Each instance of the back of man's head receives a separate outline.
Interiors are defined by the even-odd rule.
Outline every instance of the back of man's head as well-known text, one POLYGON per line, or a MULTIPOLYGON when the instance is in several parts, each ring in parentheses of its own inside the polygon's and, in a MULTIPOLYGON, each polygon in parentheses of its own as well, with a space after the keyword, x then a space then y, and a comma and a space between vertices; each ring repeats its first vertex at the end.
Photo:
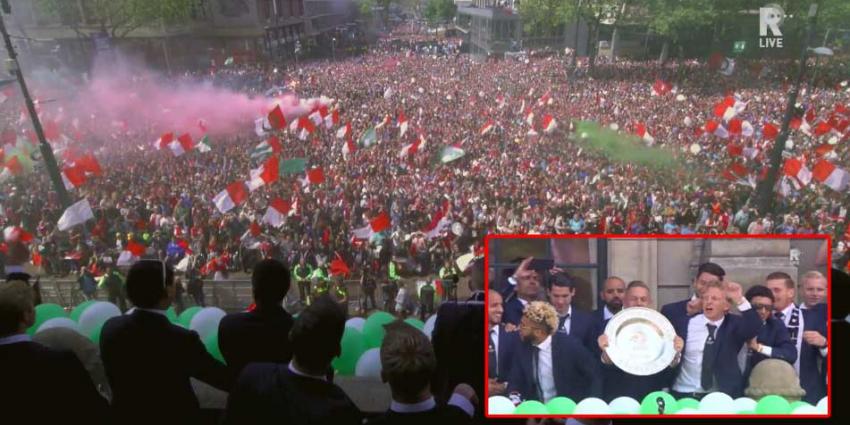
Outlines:
POLYGON ((415 402, 424 389, 428 388, 432 376, 436 367, 436 358, 431 343, 423 333, 412 326, 399 320, 385 325, 386 333, 380 351, 380 355, 382 366, 382 379, 390 384, 394 399, 403 402, 415 402))
POLYGON ((289 290, 290 284, 290 274, 288 268, 280 261, 273 259, 264 259, 255 265, 252 275, 252 284, 254 300, 259 305, 263 306, 280 305, 289 290))
POLYGON ((9 336, 18 333, 22 324, 29 325, 27 317, 31 320, 34 318, 33 303, 33 296, 32 291, 29 285, 22 281, 14 280, 4 283, 0 283, 0 337, 9 336))
POLYGON ((173 270, 162 262, 149 260, 141 260, 132 265, 127 275, 126 284, 127 295, 130 300, 136 307, 143 308, 157 308, 161 300, 167 297, 166 287, 173 285, 174 279, 174 274, 173 270), (165 266, 165 272, 162 271, 165 266))
POLYGON ((293 348, 293 358, 300 367, 305 368, 304 372, 319 374, 325 373, 332 359, 340 354, 340 343, 345 326, 346 316, 340 305, 326 295, 319 298, 312 304, 300 313, 288 336, 293 348))

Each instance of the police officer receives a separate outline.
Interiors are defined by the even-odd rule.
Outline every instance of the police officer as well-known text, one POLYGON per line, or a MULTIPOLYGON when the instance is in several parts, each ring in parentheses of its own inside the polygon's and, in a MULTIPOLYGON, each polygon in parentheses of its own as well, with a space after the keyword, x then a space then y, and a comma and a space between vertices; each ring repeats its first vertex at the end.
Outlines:
POLYGON ((307 305, 309 304, 310 292, 310 278, 313 272, 312 267, 308 264, 306 262, 303 255, 293 270, 293 275, 297 283, 301 303, 307 305))

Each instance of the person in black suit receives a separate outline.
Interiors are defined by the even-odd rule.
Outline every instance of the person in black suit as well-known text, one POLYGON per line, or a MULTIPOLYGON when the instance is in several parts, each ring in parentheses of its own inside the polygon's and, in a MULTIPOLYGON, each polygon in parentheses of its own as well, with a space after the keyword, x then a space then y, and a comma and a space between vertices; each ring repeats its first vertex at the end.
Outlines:
POLYGON ((501 322, 503 311, 501 293, 490 288, 488 298, 488 320, 489 324, 488 343, 488 396, 505 394, 508 373, 513 362, 515 348, 519 342, 519 332, 507 332, 501 322))
POLYGON ((774 294, 766 287, 761 285, 755 285, 746 292, 746 297, 764 324, 759 331, 757 337, 749 340, 744 348, 747 354, 747 362, 745 372, 745 382, 748 382, 752 369, 761 361, 770 358, 782 359, 793 365, 797 358, 797 351, 783 322, 773 317, 774 294))
POLYGON ((771 290, 774 296, 774 317, 782 321, 788 330, 792 342, 796 348, 798 355, 794 366, 800 379, 800 385, 806 392, 803 400, 814 405, 827 394, 827 389, 822 368, 825 367, 828 350, 826 315, 822 309, 802 309, 793 304, 796 297, 795 283, 789 275, 783 272, 775 272, 767 275, 765 285, 771 290))
POLYGON ((197 333, 173 324, 167 319, 166 310, 173 301, 175 294, 173 270, 163 262, 155 260, 140 260, 130 268, 126 282, 127 296, 135 307, 132 314, 110 318, 102 328, 100 349, 105 371, 113 393, 112 404, 113 420, 117 422, 147 423, 160 422, 165 418, 181 424, 201 422, 199 403, 191 384, 191 376, 224 391, 229 390, 235 378, 234 373, 207 352, 197 333))
POLYGON ((581 400, 588 397, 600 397, 602 392, 602 381, 598 366, 598 362, 579 340, 566 334, 557 332, 558 318, 555 308, 544 302, 535 301, 529 304, 526 308, 519 328, 520 336, 523 342, 518 346, 513 366, 509 375, 507 391, 511 397, 516 396, 524 400, 537 400, 545 403, 558 396, 568 397, 574 400, 581 400))
POLYGON ((255 265, 252 275, 252 286, 253 296, 256 307, 253 311, 230 314, 224 317, 219 324, 219 346, 226 363, 238 374, 249 362, 260 362, 286 363, 291 359, 292 351, 288 336, 293 324, 293 318, 281 305, 290 287, 290 274, 288 268, 278 260, 264 259, 255 265))
POLYGON ((80 361, 72 352, 54 350, 32 341, 26 331, 35 322, 32 289, 26 282, 14 280, 0 284, 0 362, 0 403, 4 406, 2 416, 6 421, 15 422, 14 418, 26 423, 107 423, 107 403, 98 392, 80 361))
POLYGON ((624 299, 626 291, 626 284, 624 280, 616 276, 611 276, 606 279, 600 292, 600 298, 603 302, 602 306, 593 312, 594 316, 599 324, 606 321, 622 309, 624 305, 624 299))
POLYGON ((715 281, 706 284, 702 289, 700 298, 703 313, 693 316, 678 316, 678 320, 672 323, 676 332, 685 342, 682 359, 672 386, 672 395, 677 398, 690 397, 700 399, 710 392, 721 391, 733 398, 741 397, 745 386, 743 373, 738 364, 738 355, 743 345, 758 334, 762 322, 757 313, 744 297, 741 285, 734 282, 724 282, 715 281), (742 315, 729 314, 730 301, 737 306, 742 315))
MULTIPOLYGON (((598 338, 598 346, 602 353, 600 357, 602 364, 604 400, 609 402, 616 398, 624 396, 640 401, 649 393, 662 390, 672 377, 676 367, 681 362, 681 352, 684 346, 684 340, 677 335, 674 339, 674 348, 676 355, 667 368, 652 375, 644 376, 630 374, 615 366, 605 351, 609 345, 607 334, 602 333, 598 338)), ((652 304, 651 290, 643 281, 632 281, 628 285, 624 299, 624 309, 636 307, 651 308, 652 304)), ((609 320, 605 320, 602 329, 606 327, 609 320)))
POLYGON ((697 314, 702 312, 701 297, 702 293, 708 284, 716 282, 723 282, 725 271, 722 267, 714 263, 707 262, 700 265, 692 285, 693 291, 693 295, 688 299, 664 305, 660 312, 673 323, 679 322, 697 314))
POLYGON ((515 294, 504 303, 503 323, 512 325, 511 328, 518 326, 523 315, 524 308, 531 302, 540 299, 541 293, 541 273, 536 270, 530 268, 533 258, 529 257, 521 262, 514 275, 508 279, 515 287, 515 294))
POLYGON ((558 272, 551 275, 549 288, 547 292, 549 303, 555 308, 559 320, 557 332, 572 336, 581 341, 588 350, 594 355, 598 354, 597 341, 600 331, 600 324, 592 314, 573 308, 571 302, 575 294, 575 283, 571 277, 564 272, 558 272))
MULTIPOLYGON (((830 290, 832 333, 832 345, 831 349, 833 358, 830 383, 841 376, 848 376, 847 359, 850 354, 848 347, 850 343, 850 276, 846 273, 834 268, 830 271, 832 283, 830 290)), ((826 422, 840 422, 850 410, 841 403, 833 402, 837 400, 847 400, 846 386, 835 384, 832 388, 832 417, 826 422)))
POLYGON ((430 381, 436 366, 436 359, 431 345, 425 334, 401 320, 385 325, 386 333, 380 351, 382 367, 382 380, 390 385, 392 400, 388 412, 369 421, 369 425, 420 425, 442 424, 446 425, 471 423, 477 401, 474 390, 468 384, 460 384, 455 388, 452 396, 445 405, 437 402, 431 392, 430 381))
POLYGON ((303 311, 290 332, 289 341, 294 353, 290 363, 253 363, 246 366, 229 395, 224 420, 225 424, 263 423, 276 424, 314 424, 361 425, 362 415, 342 389, 327 379, 326 373, 333 358, 341 353, 341 341, 347 317, 341 307, 327 295, 322 295, 303 311))

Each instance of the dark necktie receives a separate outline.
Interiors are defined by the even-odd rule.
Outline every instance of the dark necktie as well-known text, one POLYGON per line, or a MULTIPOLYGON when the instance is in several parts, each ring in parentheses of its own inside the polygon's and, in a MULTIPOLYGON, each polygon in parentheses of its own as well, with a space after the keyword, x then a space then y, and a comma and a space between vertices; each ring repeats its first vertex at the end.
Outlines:
POLYGON ((563 332, 569 334, 568 330, 564 328, 565 322, 570 318, 570 314, 568 313, 564 316, 559 318, 559 323, 558 330, 559 332, 563 332))
POLYGON ((775 318, 784 322, 784 316, 785 316, 783 312, 775 312, 774 315, 775 318))
POLYGON ((537 400, 543 402, 543 393, 542 388, 540 383, 539 370, 539 356, 540 350, 537 346, 532 346, 532 377, 533 389, 536 393, 533 397, 528 399, 537 400))
POLYGON ((716 357, 718 345, 715 338, 715 333, 717 326, 707 322, 708 334, 705 344, 702 361, 701 382, 702 388, 706 391, 710 391, 713 386, 714 377, 713 370, 714 362, 716 357))
POLYGON ((488 378, 497 378, 498 374, 498 359, 494 337, 495 329, 492 329, 488 335, 489 344, 488 355, 489 353, 488 374, 488 378))

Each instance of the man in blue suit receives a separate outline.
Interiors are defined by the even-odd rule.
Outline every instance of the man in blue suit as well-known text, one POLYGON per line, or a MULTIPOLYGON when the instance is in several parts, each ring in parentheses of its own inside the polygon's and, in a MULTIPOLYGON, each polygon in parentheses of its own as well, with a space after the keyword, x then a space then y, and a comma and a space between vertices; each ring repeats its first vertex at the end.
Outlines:
MULTIPOLYGON (((601 358, 602 364, 604 400, 609 402, 616 398, 624 396, 640 401, 649 393, 662 390, 666 386, 681 359, 681 352, 684 346, 684 341, 678 335, 674 339, 674 348, 676 355, 667 368, 652 375, 644 376, 630 374, 614 365, 605 351, 609 345, 607 334, 602 333, 597 340, 600 351, 602 350, 601 358)), ((636 307, 652 308, 651 290, 643 281, 631 281, 628 286, 625 294, 624 305, 625 309, 636 307)), ((603 323, 603 333, 608 320, 603 323)))
POLYGON ((571 302, 575 294, 575 283, 571 277, 564 272, 558 272, 551 276, 550 285, 547 292, 549 301, 556 310, 559 320, 557 332, 572 336, 581 341, 588 350, 594 355, 598 354, 597 338, 600 332, 600 324, 591 313, 585 312, 572 307, 571 302))
POLYGON ((511 331, 518 326, 523 315, 524 308, 531 302, 539 300, 541 293, 541 273, 530 268, 533 258, 529 257, 521 262, 513 276, 509 278, 511 284, 515 285, 515 293, 504 305, 503 323, 512 325, 508 327, 511 331))
POLYGON ((488 380, 489 396, 505 394, 508 374, 513 363, 515 347, 519 344, 519 332, 507 332, 501 322, 503 313, 502 296, 498 291, 490 289, 488 299, 488 319, 489 323, 488 342, 488 380))
POLYGON ((807 392, 803 400, 814 405, 827 394, 825 376, 822 372, 822 368, 826 366, 826 357, 828 353, 826 317, 823 313, 823 309, 801 309, 793 303, 796 295, 794 280, 787 274, 782 272, 774 272, 767 276, 766 285, 772 292, 774 296, 774 316, 785 324, 791 339, 797 350, 798 356, 794 366, 798 373, 801 387, 807 392))
POLYGON ((607 321, 622 309, 624 305, 624 299, 626 291, 626 284, 624 280, 616 276, 610 276, 603 282, 603 287, 600 291, 600 298, 604 304, 592 313, 599 324, 607 321))
POLYGON ((700 297, 706 285, 712 282, 723 282, 725 271, 722 267, 714 263, 709 262, 700 265, 692 285, 693 291, 691 298, 672 303, 667 304, 662 307, 661 312, 671 323, 675 323, 689 317, 696 315, 702 311, 700 297))
POLYGON ((598 367, 598 362, 576 338, 557 332, 558 318, 554 307, 546 303, 537 301, 529 304, 526 308, 520 324, 519 331, 522 342, 518 347, 508 381, 508 392, 511 396, 515 395, 524 400, 537 400, 545 403, 558 396, 568 397, 574 400, 600 396, 602 382, 598 367))
POLYGON ((762 325, 762 321, 745 298, 740 284, 733 282, 722 283, 718 281, 706 283, 702 290, 700 298, 703 312, 692 317, 678 315, 678 320, 673 322, 676 332, 685 342, 682 359, 677 375, 672 386, 672 395, 678 399, 684 397, 691 397, 699 400, 708 393, 718 391, 723 392, 734 398, 741 397, 745 386, 743 374, 738 365, 737 357, 742 346, 757 335, 762 325), (729 314, 731 300, 743 314, 739 315, 729 314))
POLYGON ((773 317, 774 295, 767 287, 760 285, 752 286, 745 295, 752 307, 758 314, 764 324, 761 328, 757 337, 749 341, 743 349, 747 355, 747 361, 744 376, 747 383, 753 368, 761 361, 770 358, 785 360, 793 365, 797 358, 797 351, 783 322, 773 317))

